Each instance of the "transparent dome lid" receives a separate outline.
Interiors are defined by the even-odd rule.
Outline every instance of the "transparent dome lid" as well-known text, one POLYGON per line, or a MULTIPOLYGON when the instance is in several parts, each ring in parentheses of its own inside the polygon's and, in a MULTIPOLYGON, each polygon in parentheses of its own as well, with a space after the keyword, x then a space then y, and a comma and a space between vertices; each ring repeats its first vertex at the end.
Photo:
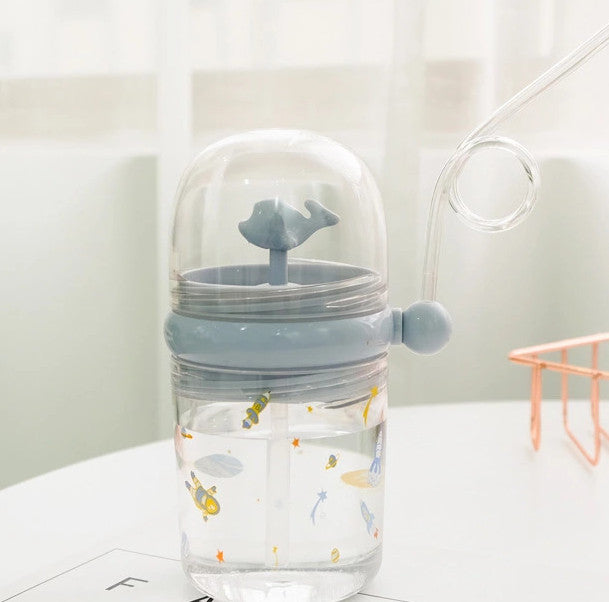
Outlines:
POLYGON ((215 319, 245 320, 312 319, 359 316, 384 310, 386 303, 386 238, 384 216, 378 188, 366 165, 351 152, 336 142, 311 132, 287 130, 262 130, 233 136, 217 142, 198 155, 185 173, 178 188, 172 239, 171 266, 172 309, 182 315, 215 319))

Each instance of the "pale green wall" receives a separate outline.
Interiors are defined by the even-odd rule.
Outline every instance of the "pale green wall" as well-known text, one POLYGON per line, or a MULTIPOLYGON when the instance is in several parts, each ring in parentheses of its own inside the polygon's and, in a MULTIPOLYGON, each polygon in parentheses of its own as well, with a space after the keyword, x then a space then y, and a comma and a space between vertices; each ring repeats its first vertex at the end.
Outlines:
POLYGON ((1 150, 0 155, 0 198, 3 202, 0 223, 0 488, 66 464, 154 439, 156 435, 157 413, 156 358, 156 239, 155 160, 151 157, 127 157, 117 152, 55 149, 45 149, 1 150))

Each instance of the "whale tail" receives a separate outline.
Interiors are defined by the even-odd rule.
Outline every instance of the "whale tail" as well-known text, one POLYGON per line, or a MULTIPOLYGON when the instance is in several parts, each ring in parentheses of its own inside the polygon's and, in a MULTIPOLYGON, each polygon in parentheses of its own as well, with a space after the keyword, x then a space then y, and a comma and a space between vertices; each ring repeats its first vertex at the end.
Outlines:
POLYGON ((304 204, 310 215, 309 221, 315 229, 314 231, 322 228, 335 225, 339 222, 339 217, 335 214, 324 207, 318 201, 308 200, 304 204))

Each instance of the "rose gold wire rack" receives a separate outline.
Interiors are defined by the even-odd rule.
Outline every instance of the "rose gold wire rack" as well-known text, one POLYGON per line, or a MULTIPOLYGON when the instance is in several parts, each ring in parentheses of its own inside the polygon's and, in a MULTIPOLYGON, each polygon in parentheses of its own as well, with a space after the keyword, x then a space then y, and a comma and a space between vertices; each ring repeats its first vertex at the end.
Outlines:
POLYGON ((568 435, 580 451, 593 466, 597 465, 600 457, 601 437, 609 438, 609 433, 601 427, 599 410, 600 398, 600 380, 609 380, 609 372, 598 370, 598 352, 600 344, 609 341, 609 332, 594 335, 570 339, 511 351, 508 357, 512 362, 532 366, 531 389, 531 418, 530 429, 532 442, 535 450, 539 450, 541 434, 542 373, 544 369, 561 373, 561 393, 563 420, 564 427, 568 435), (593 425, 593 452, 588 451, 572 431, 569 424, 568 405, 568 375, 577 375, 591 378, 590 408, 593 425), (571 364, 567 361, 569 349, 586 346, 591 347, 591 368, 571 364), (551 361, 540 358, 539 355, 560 351, 560 361, 551 361))

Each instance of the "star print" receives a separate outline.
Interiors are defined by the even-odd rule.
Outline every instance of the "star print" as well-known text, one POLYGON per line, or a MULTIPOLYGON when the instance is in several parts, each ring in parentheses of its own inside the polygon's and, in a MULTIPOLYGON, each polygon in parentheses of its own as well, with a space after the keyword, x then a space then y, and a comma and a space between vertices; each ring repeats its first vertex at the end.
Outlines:
POLYGON ((310 517, 313 523, 314 526, 315 524, 315 514, 319 504, 327 499, 327 492, 323 490, 322 490, 317 494, 318 498, 311 512, 310 517))
POLYGON ((299 438, 294 438, 292 442, 293 448, 300 447, 299 438))
POLYGON ((219 563, 224 563, 224 559, 223 552, 224 551, 218 550, 216 557, 219 563))
POLYGON ((307 409, 307 410, 310 414, 313 410, 313 407, 312 406, 308 406, 307 409))

